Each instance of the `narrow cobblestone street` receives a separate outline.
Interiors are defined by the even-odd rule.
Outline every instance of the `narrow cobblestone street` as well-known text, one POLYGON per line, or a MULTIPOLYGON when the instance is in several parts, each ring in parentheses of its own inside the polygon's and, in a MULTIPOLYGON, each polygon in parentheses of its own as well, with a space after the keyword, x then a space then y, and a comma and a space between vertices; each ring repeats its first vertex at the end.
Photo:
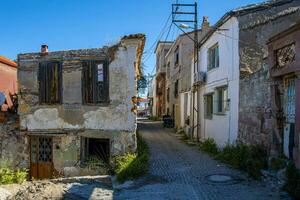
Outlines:
POLYGON ((159 122, 139 121, 139 131, 142 137, 146 140, 149 145, 151 154, 150 163, 150 170, 149 175, 138 180, 129 188, 114 192, 114 199, 201 199, 234 199, 238 200, 251 199, 273 199, 282 199, 279 194, 263 186, 263 184, 257 181, 247 181, 246 175, 236 170, 234 170, 212 159, 208 156, 202 153, 194 147, 190 147, 181 141, 168 129, 163 129, 159 122), (213 174, 224 174, 229 175, 238 179, 235 183, 219 184, 212 184, 204 178, 213 174))

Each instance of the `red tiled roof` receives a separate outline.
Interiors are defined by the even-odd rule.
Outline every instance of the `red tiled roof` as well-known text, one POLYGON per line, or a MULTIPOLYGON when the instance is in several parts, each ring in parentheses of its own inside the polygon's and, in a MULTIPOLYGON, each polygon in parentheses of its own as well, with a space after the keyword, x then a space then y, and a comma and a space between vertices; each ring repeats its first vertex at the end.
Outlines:
POLYGON ((3 56, 0 56, 0 62, 11 66, 17 68, 17 63, 3 56))

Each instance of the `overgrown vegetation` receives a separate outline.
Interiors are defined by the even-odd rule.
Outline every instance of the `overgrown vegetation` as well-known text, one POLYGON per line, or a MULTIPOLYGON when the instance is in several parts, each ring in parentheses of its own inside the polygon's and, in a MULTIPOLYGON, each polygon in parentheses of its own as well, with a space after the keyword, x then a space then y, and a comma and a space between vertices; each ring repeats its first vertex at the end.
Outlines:
POLYGON ((217 155, 218 151, 218 148, 216 143, 212 138, 211 140, 210 138, 200 143, 200 150, 202 150, 204 152, 208 153, 208 154, 213 156, 217 155))
POLYGON ((284 169, 286 167, 287 163, 287 159, 284 157, 280 157, 278 158, 271 158, 270 163, 270 167, 269 165, 270 169, 271 169, 275 171, 277 171, 281 169, 284 169))
POLYGON ((259 179, 261 175, 261 169, 266 168, 267 166, 267 155, 263 147, 259 146, 249 146, 241 144, 230 144, 226 145, 223 149, 218 149, 216 142, 212 139, 208 139, 200 143, 200 150, 207 153, 217 159, 227 164, 228 164, 237 169, 246 171, 251 178, 259 179))
POLYGON ((120 156, 116 158, 116 167, 115 171, 117 176, 117 180, 122 183, 126 181, 126 180, 135 179, 147 173, 149 166, 149 149, 147 144, 138 134, 137 139, 137 153, 129 153, 124 156, 120 156))
POLYGON ((8 160, 0 159, 0 185, 3 184, 21 183, 25 181, 27 177, 28 173, 26 169, 20 169, 13 171, 10 163, 8 160))
POLYGON ((287 167, 286 172, 287 181, 284 187, 284 191, 285 189, 292 197, 296 199, 300 199, 300 171, 298 170, 297 169, 294 164, 290 163, 287 167))
POLYGON ((160 121, 159 117, 155 116, 151 116, 147 118, 150 120, 155 121, 160 121))

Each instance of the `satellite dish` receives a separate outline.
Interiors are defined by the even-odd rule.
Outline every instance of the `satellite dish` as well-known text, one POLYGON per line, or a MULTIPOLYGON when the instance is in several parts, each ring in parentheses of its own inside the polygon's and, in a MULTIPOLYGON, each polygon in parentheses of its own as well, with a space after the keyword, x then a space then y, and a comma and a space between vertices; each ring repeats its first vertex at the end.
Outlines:
POLYGON ((2 92, 0 92, 0 106, 2 106, 5 102, 6 98, 4 93, 2 92))

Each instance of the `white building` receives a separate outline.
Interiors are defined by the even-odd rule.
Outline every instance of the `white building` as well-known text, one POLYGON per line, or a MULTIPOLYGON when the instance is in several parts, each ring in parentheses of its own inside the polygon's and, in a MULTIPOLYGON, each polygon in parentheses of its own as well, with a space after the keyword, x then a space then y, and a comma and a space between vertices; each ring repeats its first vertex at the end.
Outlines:
POLYGON ((193 79, 192 84, 196 90, 195 94, 195 107, 198 112, 195 112, 195 124, 198 128, 194 128, 194 136, 196 135, 198 139, 203 140, 209 138, 213 138, 220 147, 224 146, 228 143, 236 142, 238 131, 238 112, 239 90, 239 61, 238 38, 239 36, 238 21, 235 17, 231 17, 215 31, 211 31, 205 38, 201 40, 201 46, 199 52, 199 57, 198 68, 195 74, 192 66, 193 79))

